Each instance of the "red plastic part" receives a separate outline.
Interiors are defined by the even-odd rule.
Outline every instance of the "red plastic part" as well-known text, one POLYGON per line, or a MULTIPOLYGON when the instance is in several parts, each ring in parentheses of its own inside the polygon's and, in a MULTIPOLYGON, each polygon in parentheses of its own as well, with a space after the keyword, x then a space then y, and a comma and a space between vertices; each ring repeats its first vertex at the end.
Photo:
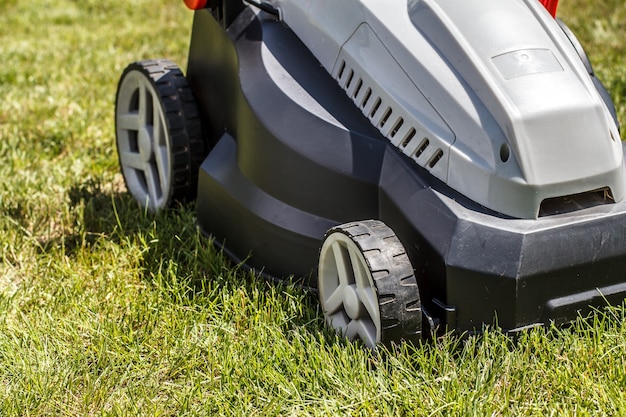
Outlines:
POLYGON ((192 10, 197 10, 205 8, 207 3, 207 0, 184 0, 185 3, 188 8, 192 10))
POLYGON ((558 0, 540 0, 540 1, 553 17, 557 17, 556 16, 558 5, 558 0))

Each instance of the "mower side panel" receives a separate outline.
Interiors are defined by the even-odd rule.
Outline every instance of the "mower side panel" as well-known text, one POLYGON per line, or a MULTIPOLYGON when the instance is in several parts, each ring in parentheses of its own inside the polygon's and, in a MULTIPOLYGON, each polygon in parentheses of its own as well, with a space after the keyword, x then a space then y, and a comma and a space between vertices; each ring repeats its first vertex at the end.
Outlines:
POLYGON ((236 162, 237 144, 230 135, 225 134, 219 141, 213 150, 203 163, 199 180, 199 192, 203 198, 197 200, 198 221, 203 231, 210 232, 216 243, 233 259, 272 277, 286 278, 293 274, 297 279, 304 278, 304 285, 309 286, 315 282, 308 282, 319 248, 319 243, 325 231, 334 226, 336 222, 310 214, 289 206, 264 192, 242 174, 236 162))
POLYGON ((198 219, 201 229, 212 235, 236 259, 245 261, 247 265, 274 277, 308 277, 316 265, 319 242, 330 227, 345 222, 378 217, 378 179, 386 142, 367 121, 296 37, 282 24, 273 20, 261 21, 249 10, 243 12, 225 34, 209 13, 203 10, 196 12, 189 58, 188 79, 212 128, 214 148, 199 172, 198 219))

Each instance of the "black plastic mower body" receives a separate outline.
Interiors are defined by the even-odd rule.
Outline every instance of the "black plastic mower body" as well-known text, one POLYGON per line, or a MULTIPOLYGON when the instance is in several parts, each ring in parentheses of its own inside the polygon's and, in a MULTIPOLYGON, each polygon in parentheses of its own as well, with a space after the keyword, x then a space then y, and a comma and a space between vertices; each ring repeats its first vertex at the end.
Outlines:
POLYGON ((596 306, 620 302, 626 295, 626 202, 605 204, 601 195, 553 202, 560 214, 547 213, 537 219, 513 219, 489 211, 446 186, 400 152, 377 131, 289 28, 269 15, 245 8, 230 22, 218 21, 208 9, 195 11, 187 75, 207 127, 212 148, 200 169, 197 201, 198 221, 202 230, 214 238, 232 258, 271 277, 302 279, 303 286, 314 287, 318 253, 324 233, 335 225, 357 220, 379 219, 393 229, 405 247, 416 273, 423 308, 431 322, 456 331, 473 331, 495 322, 507 332, 551 322, 566 322, 596 306))

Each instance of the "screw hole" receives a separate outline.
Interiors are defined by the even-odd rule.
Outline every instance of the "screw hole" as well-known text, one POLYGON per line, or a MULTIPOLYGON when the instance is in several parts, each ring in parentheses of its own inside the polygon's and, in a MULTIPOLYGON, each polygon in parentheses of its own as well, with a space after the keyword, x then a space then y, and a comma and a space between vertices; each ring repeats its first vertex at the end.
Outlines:
POLYGON ((505 163, 509 160, 510 156, 510 149, 508 145, 503 143, 500 149, 500 158, 503 163, 505 163))

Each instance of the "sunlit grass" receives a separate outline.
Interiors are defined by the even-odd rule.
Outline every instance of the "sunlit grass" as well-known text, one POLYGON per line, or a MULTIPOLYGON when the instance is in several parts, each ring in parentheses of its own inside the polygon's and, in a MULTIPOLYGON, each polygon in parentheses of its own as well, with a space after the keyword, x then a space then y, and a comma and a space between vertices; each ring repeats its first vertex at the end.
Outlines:
MULTIPOLYGON (((0 278, 0 416, 86 415, 239 415, 243 416, 290 415, 620 415, 626 413, 626 332, 623 307, 606 310, 565 329, 534 329, 512 339, 495 330, 463 340, 449 335, 422 346, 401 346, 397 351, 372 354, 327 332, 314 297, 288 285, 272 285, 229 263, 196 228, 192 205, 155 215, 143 212, 126 193, 118 168, 113 135, 113 101, 118 78, 126 64, 139 59, 167 57, 185 68, 192 14, 178 1, 0 1, 0 278)), ((626 120, 626 73, 624 69, 626 6, 622 1, 595 2, 562 1, 561 16, 576 31, 615 100, 621 120, 626 120)))

